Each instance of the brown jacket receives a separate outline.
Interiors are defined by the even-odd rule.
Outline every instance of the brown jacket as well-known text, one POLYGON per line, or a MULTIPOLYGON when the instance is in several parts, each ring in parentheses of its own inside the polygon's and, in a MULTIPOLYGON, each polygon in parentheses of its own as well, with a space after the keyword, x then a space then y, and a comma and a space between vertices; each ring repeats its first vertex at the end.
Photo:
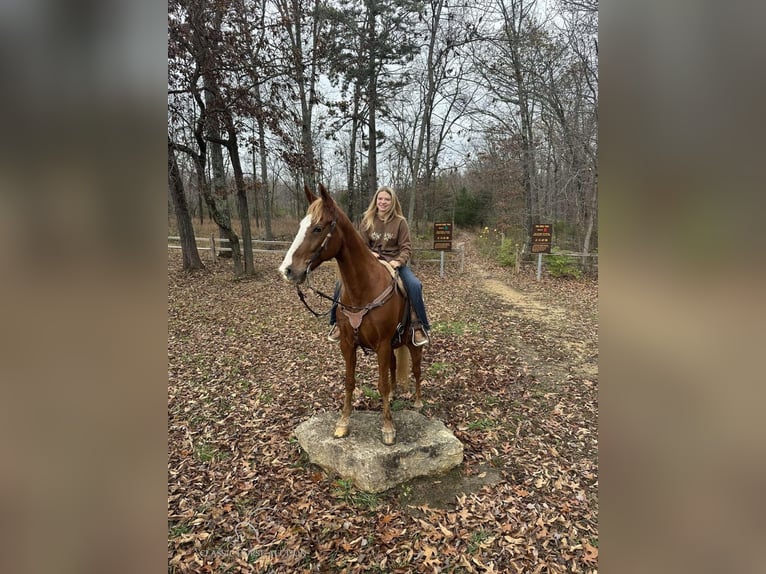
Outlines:
POLYGON ((371 250, 379 254, 387 261, 397 260, 403 266, 410 262, 411 252, 411 241, 409 228, 406 219, 397 216, 385 223, 375 216, 373 229, 359 231, 371 250))

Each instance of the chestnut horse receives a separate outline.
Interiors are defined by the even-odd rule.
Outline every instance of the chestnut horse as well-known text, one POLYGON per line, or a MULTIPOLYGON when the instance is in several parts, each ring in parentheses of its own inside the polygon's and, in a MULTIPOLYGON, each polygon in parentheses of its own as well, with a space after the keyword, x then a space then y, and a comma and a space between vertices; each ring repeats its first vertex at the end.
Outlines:
POLYGON ((319 184, 321 197, 317 198, 306 186, 305 193, 310 205, 306 215, 301 222, 294 240, 279 268, 283 277, 297 286, 306 281, 312 271, 324 262, 335 257, 343 285, 338 306, 337 323, 341 332, 340 346, 345 362, 345 394, 341 416, 335 426, 334 436, 339 438, 348 435, 357 360, 357 347, 362 347, 376 352, 378 365, 378 388, 382 401, 383 420, 382 439, 386 445, 394 444, 396 433, 393 423, 390 405, 391 396, 397 385, 397 370, 400 383, 408 387, 408 350, 415 382, 415 406, 418 410, 422 405, 420 390, 422 347, 413 346, 407 324, 404 336, 395 338, 400 321, 407 321, 409 313, 404 314, 406 301, 388 270, 372 253, 349 219, 328 193, 324 186, 319 184))

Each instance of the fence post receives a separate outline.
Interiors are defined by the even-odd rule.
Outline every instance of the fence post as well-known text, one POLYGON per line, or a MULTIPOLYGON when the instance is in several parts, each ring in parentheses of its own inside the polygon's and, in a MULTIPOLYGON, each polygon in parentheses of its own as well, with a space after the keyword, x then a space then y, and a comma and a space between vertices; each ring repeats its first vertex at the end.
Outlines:
POLYGON ((542 260, 542 253, 538 253, 537 274, 537 281, 541 280, 542 260))
POLYGON ((444 264, 445 254, 444 256, 445 251, 441 249, 440 254, 440 278, 444 279, 444 264))

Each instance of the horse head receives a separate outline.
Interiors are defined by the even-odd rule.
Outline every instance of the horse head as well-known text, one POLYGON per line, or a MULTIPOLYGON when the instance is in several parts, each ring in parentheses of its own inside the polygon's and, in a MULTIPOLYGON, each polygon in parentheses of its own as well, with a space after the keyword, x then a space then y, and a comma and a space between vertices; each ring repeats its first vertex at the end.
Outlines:
POLYGON ((309 190, 308 186, 304 186, 304 191, 309 204, 306 216, 300 222, 298 231, 279 269, 285 279, 299 285, 304 282, 309 271, 314 269, 326 261, 333 258, 340 248, 340 242, 335 231, 338 218, 335 202, 322 184, 319 184, 320 195, 319 199, 309 190))

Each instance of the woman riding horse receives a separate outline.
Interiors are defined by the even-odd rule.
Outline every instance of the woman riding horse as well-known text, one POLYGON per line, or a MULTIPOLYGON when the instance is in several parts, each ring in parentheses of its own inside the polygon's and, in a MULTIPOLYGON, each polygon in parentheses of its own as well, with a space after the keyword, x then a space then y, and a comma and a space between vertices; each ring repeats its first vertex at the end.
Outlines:
MULTIPOLYGON (((407 221, 404 217, 398 197, 392 188, 384 186, 377 190, 364 214, 360 228, 360 233, 375 257, 387 261, 393 268, 397 268, 407 291, 411 304, 412 341, 415 346, 422 346, 429 343, 428 333, 430 328, 422 293, 422 284, 414 274, 408 264, 411 257, 411 244, 410 233, 407 221)), ((330 315, 331 330, 328 335, 329 341, 336 342, 340 341, 340 331, 336 324, 337 303, 334 303, 330 315)), ((333 300, 337 302, 341 283, 337 283, 333 300)))

